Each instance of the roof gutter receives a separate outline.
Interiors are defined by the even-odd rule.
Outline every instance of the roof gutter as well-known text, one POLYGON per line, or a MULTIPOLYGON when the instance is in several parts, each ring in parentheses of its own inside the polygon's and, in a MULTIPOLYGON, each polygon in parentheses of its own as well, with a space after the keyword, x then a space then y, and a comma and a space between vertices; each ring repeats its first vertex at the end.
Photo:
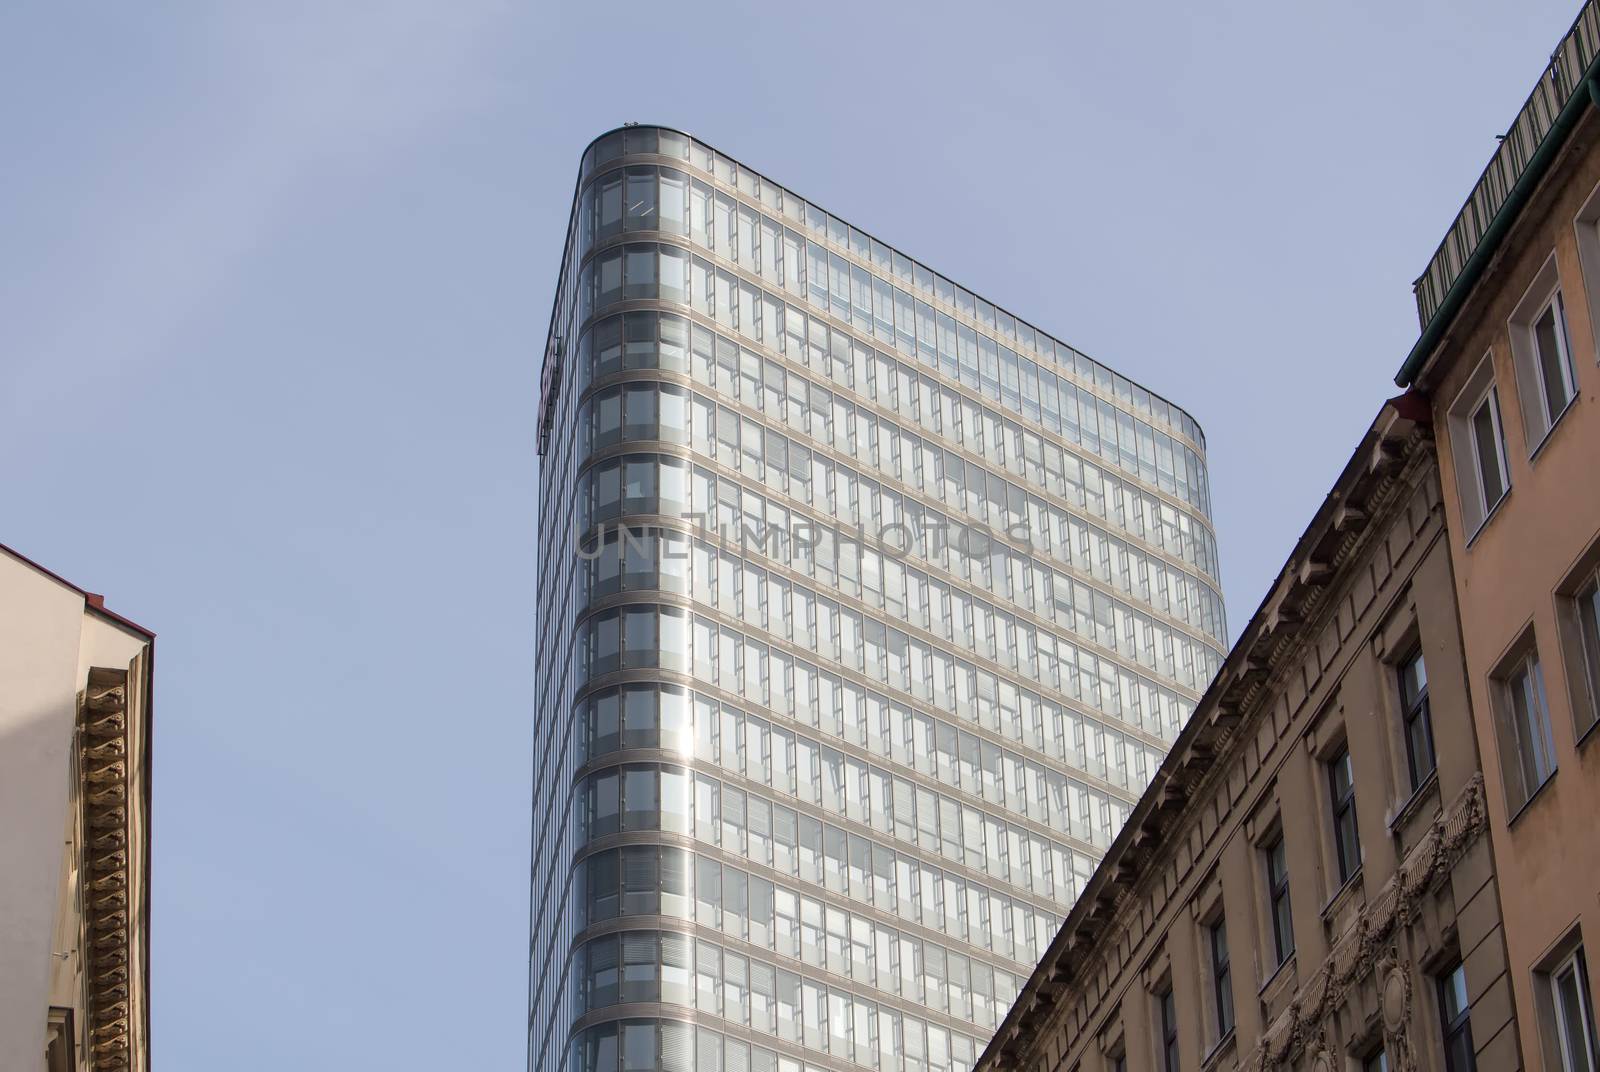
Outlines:
POLYGON ((1395 383, 1402 388, 1412 386, 1433 352, 1465 303, 1466 297, 1481 277, 1497 250, 1587 107, 1592 102, 1600 108, 1600 84, 1596 80, 1600 67, 1598 56, 1583 76, 1583 87, 1572 93, 1517 179, 1433 316, 1428 322, 1395 377, 1395 383))

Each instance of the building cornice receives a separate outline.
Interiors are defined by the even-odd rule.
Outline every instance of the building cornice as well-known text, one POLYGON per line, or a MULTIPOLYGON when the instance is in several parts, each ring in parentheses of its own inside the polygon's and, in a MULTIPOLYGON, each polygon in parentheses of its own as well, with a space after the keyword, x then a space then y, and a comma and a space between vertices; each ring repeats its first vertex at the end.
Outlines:
POLYGON ((91 1072, 122 1072, 134 1067, 133 1039, 134 987, 141 985, 142 969, 134 960, 133 888, 131 861, 132 756, 128 706, 128 671, 93 667, 80 701, 78 742, 83 841, 81 893, 83 914, 89 1061, 91 1072))

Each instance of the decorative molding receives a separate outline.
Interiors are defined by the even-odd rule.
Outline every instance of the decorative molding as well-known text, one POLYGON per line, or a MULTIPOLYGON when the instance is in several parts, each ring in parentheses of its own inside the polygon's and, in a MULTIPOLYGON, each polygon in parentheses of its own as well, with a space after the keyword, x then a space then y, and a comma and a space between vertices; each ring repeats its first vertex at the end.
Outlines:
POLYGON ((1391 1072, 1417 1072, 1418 1064, 1416 1054, 1410 1038, 1410 1030, 1414 1009, 1412 981, 1412 964, 1400 958, 1397 948, 1392 946, 1378 964, 1380 1004, 1385 1049, 1391 1072))
POLYGON ((1394 1072, 1415 1072, 1417 1065, 1409 1037, 1413 1008, 1410 963, 1401 959, 1394 938, 1418 919, 1424 900, 1447 879, 1452 869, 1488 826, 1483 777, 1478 771, 1434 822, 1426 835, 1407 855, 1396 872, 1334 945, 1329 957, 1298 991, 1239 1066, 1246 1072, 1264 1072, 1294 1063, 1304 1052, 1324 1053, 1327 1030, 1351 990, 1376 972, 1386 1047, 1394 1072))
POLYGON ((124 1072, 132 1067, 131 992, 134 970, 130 916, 131 782, 126 670, 92 668, 79 706, 80 790, 83 836, 82 877, 79 884, 83 913, 88 1025, 88 1067, 94 1072, 124 1072))

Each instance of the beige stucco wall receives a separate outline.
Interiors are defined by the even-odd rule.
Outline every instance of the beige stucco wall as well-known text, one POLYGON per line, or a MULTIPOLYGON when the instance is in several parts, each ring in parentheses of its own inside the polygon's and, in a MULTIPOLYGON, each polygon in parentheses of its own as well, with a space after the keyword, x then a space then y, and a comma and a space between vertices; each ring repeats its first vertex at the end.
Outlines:
POLYGON ((50 1003, 53 951, 64 833, 68 828, 70 761, 80 669, 84 608, 82 595, 26 564, 0 552, 0 965, 0 1069, 34 1072, 44 1067, 47 1010, 50 1003))
POLYGON ((1600 943, 1600 841, 1593 829, 1600 807, 1600 732, 1579 745, 1575 735, 1571 686, 1580 670, 1560 643, 1558 587, 1600 537, 1600 355, 1587 290, 1600 294, 1600 263, 1581 262, 1576 216, 1600 183, 1600 116, 1592 108, 1568 148, 1512 233, 1497 262, 1474 294, 1422 385, 1433 395, 1472 703, 1484 760, 1491 836, 1501 883, 1507 950, 1525 1061, 1530 1068, 1544 1067, 1535 1008, 1535 967, 1557 940, 1580 924, 1593 966, 1600 943), (1512 354, 1509 318, 1553 251, 1559 269, 1579 397, 1531 459, 1512 354), (1557 773, 1517 815, 1508 804, 1502 768, 1503 743, 1496 731, 1494 668, 1532 626, 1546 686, 1557 773), (1490 354, 1501 405, 1511 492, 1475 535, 1463 520, 1449 407, 1485 354, 1490 354))

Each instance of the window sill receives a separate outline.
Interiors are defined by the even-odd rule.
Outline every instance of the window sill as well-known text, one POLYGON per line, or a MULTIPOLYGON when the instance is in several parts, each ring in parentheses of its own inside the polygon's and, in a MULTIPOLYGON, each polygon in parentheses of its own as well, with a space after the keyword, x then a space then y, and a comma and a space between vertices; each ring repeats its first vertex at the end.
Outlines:
POLYGON ((1218 1066, 1226 1055, 1234 1050, 1236 1039, 1236 1027, 1232 1027, 1203 1058, 1200 1067, 1202 1072, 1208 1072, 1218 1066))
POLYGON ((1600 736, 1596 731, 1600 729, 1600 719, 1597 719, 1579 734, 1575 743, 1575 749, 1580 751, 1592 740, 1600 736))
POLYGON ((1508 829, 1514 828, 1519 821, 1541 797, 1545 790, 1554 780, 1560 768, 1555 768, 1513 812, 1508 819, 1507 824, 1508 829))
POLYGON ((1497 517, 1503 505, 1511 496, 1513 489, 1509 487, 1507 489, 1487 512, 1484 518, 1473 530, 1465 542, 1464 547, 1470 549, 1480 536, 1497 517))
POLYGON ((1438 772, 1436 766, 1424 780, 1399 807, 1387 825, 1392 837, 1419 810, 1421 804, 1438 784, 1438 772))
POLYGON ((1353 874, 1338 888, 1321 909, 1320 914, 1325 925, 1330 923, 1332 919, 1348 900, 1352 899, 1354 892, 1362 889, 1362 883, 1364 868, 1359 866, 1353 874))
POLYGON ((1293 966, 1296 962, 1296 954, 1292 951, 1281 963, 1276 966, 1258 988, 1258 999, 1269 1003, 1273 1002, 1281 990, 1295 982, 1296 976, 1293 966))
POLYGON ((1581 396, 1580 392, 1575 391, 1561 411, 1554 417, 1537 444, 1531 450, 1529 456, 1530 466, 1536 462, 1546 445, 1552 438, 1566 415, 1572 410, 1581 396))

